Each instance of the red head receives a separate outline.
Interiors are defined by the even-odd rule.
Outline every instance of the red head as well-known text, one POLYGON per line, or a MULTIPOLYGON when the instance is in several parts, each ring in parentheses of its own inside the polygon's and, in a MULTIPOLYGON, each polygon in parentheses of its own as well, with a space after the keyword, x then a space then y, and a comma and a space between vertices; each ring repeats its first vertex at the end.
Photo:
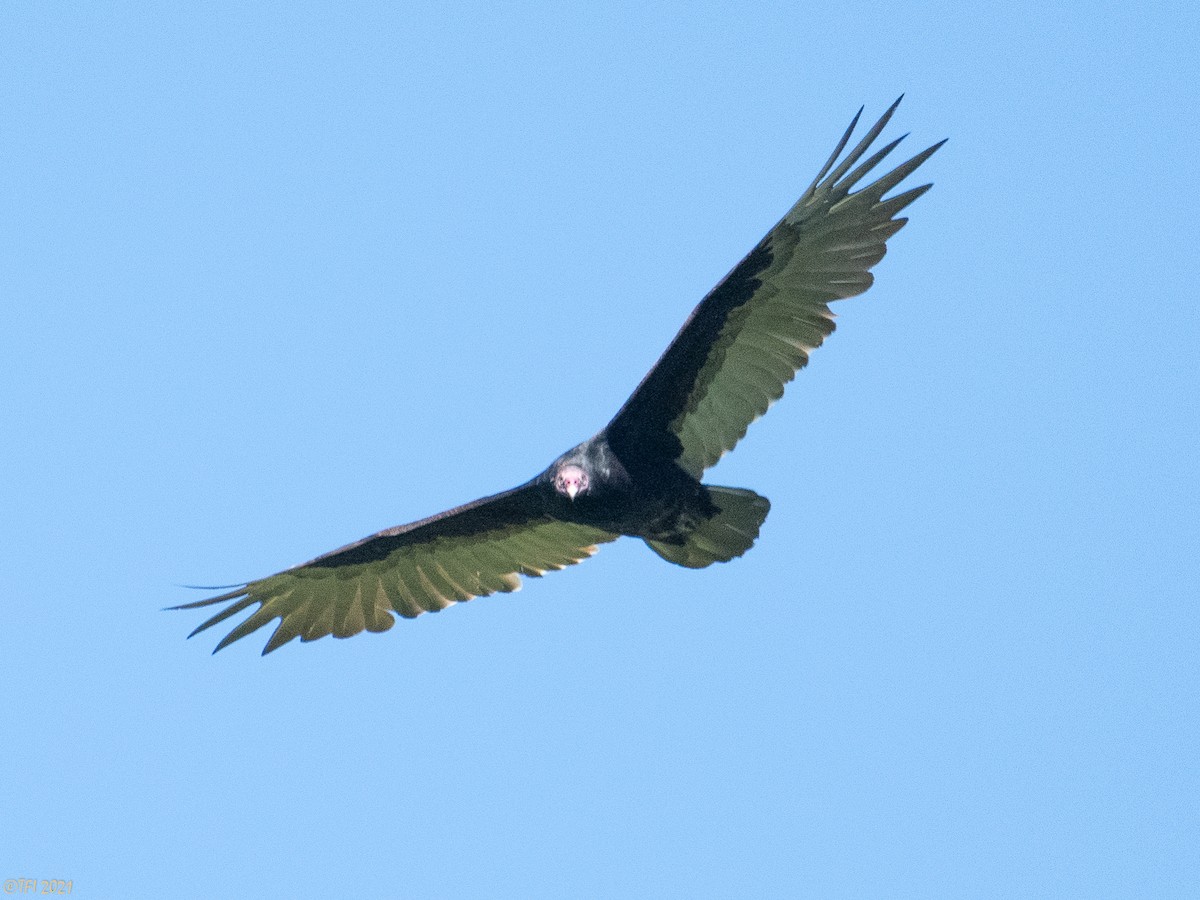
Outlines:
POLYGON ((589 478, 585 470, 578 465, 570 464, 559 467, 555 474, 554 481, 555 489, 560 493, 565 494, 573 501, 578 493, 586 493, 589 488, 589 478))

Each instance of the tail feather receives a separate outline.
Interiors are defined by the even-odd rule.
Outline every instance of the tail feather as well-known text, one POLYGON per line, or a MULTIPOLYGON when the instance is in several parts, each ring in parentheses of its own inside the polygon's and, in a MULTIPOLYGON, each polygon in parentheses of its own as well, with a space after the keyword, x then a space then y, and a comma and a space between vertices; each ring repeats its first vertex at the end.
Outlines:
POLYGON ((646 539, 648 546, 667 561, 689 568, 703 568, 715 562, 726 562, 743 554, 753 545, 770 508, 769 500, 750 490, 706 485, 711 500, 719 509, 715 515, 699 524, 678 543, 646 539))

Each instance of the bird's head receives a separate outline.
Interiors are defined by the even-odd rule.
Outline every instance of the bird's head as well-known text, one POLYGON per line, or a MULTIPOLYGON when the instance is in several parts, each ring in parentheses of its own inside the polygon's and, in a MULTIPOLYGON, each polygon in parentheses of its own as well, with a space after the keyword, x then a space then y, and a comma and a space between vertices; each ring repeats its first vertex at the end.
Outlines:
POLYGON ((561 494, 565 494, 572 502, 577 494, 589 492, 589 476, 583 468, 575 464, 567 464, 559 467, 554 476, 554 488, 561 494))

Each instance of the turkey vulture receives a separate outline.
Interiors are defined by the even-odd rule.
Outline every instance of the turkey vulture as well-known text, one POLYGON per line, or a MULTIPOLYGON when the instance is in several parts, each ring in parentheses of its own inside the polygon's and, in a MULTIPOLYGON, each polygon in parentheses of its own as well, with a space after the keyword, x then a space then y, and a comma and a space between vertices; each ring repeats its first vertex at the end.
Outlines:
POLYGON ((945 142, 937 143, 860 189, 851 190, 900 143, 901 137, 866 155, 899 104, 898 99, 839 163, 860 116, 860 110, 807 191, 760 243, 700 302, 660 359, 603 431, 565 453, 525 484, 410 524, 388 529, 298 566, 173 610, 228 604, 191 633, 199 633, 251 607, 258 607, 219 642, 214 652, 279 618, 263 655, 298 637, 303 641, 385 631, 393 625, 393 612, 409 618, 476 597, 519 589, 521 575, 538 576, 579 562, 597 552, 597 545, 624 535, 641 538, 664 560, 696 569, 740 556, 753 545, 770 507, 767 499, 750 490, 701 484, 702 474, 734 447, 835 327, 828 303, 865 292, 874 280, 869 270, 885 256, 885 242, 908 221, 896 215, 931 187, 928 183, 884 199, 945 142))

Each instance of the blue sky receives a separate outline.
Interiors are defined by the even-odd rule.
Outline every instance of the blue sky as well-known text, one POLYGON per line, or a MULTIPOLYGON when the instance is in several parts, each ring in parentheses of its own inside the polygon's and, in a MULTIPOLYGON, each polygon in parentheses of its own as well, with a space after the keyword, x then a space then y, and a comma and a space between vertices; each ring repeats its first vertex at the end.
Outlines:
POLYGON ((79 898, 395 896, 400 897, 1184 897, 1200 892, 1198 733, 1196 254, 1197 13, 1191 3, 1058 9, 1052 4, 203 4, 11 4, 0 15, 0 398, 7 427, 0 448, 0 572, 6 585, 0 762, 0 878, 70 879, 79 898), (211 656, 216 635, 183 640, 200 617, 159 608, 198 597, 180 586, 259 577, 365 535, 519 483, 609 419, 700 298, 796 200, 861 103, 872 117, 906 92, 889 135, 912 130, 909 152, 951 138, 922 172, 937 186, 914 206, 868 294, 838 305, 839 331, 710 481, 755 488, 774 503, 759 544, 740 561, 695 573, 665 564, 638 542, 618 541, 581 566, 377 635, 289 646, 263 660, 258 636, 211 656))

